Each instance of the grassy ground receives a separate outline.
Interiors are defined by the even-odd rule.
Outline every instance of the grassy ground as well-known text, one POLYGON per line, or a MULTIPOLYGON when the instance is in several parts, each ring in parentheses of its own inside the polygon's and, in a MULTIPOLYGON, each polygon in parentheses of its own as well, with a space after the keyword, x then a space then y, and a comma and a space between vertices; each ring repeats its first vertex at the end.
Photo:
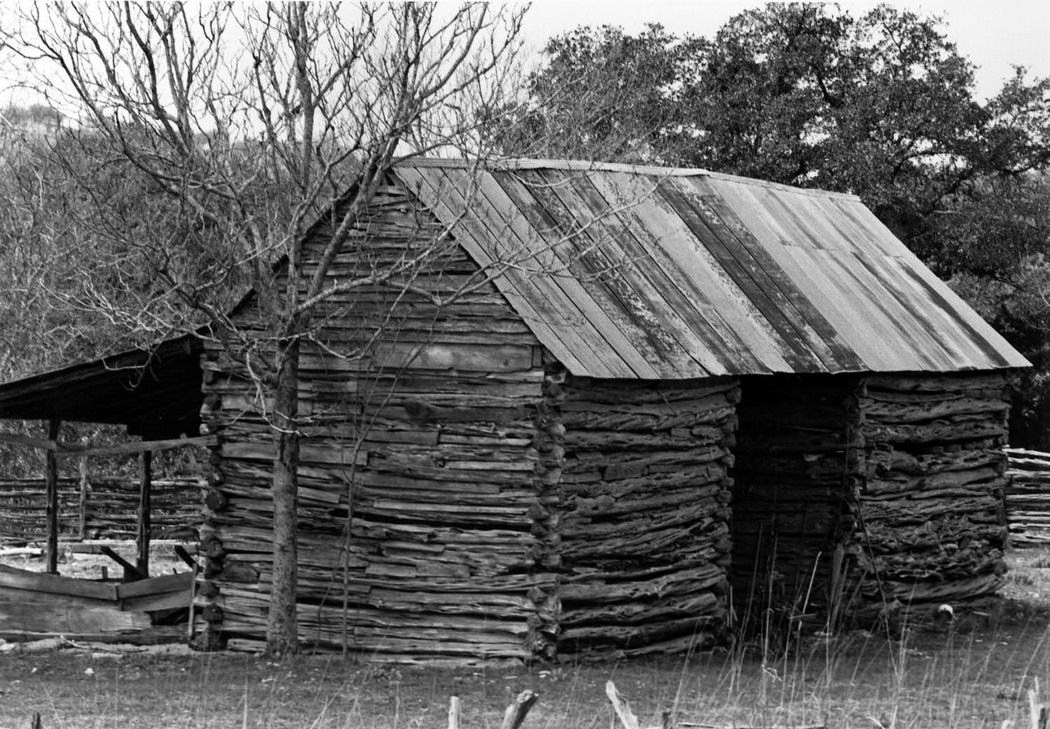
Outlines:
POLYGON ((109 655, 69 650, 30 655, 0 654, 0 729, 29 727, 33 712, 39 712, 45 728, 212 727, 406 729, 446 726, 449 696, 461 697, 463 729, 499 727, 504 707, 524 688, 541 695, 525 723, 525 729, 603 729, 612 726, 613 714, 604 692, 605 681, 613 680, 645 725, 659 725, 661 711, 674 710, 679 723, 717 727, 916 727, 1001 727, 1008 720, 1018 729, 1027 728, 1027 691, 1037 678, 1050 688, 1050 551, 1017 555, 1005 601, 980 613, 961 616, 951 630, 907 629, 903 641, 856 631, 829 641, 811 637, 779 659, 763 661, 759 655, 721 654, 625 663, 462 669, 393 668, 343 662, 337 657, 314 656, 281 665, 240 655, 204 654, 187 656, 109 655))

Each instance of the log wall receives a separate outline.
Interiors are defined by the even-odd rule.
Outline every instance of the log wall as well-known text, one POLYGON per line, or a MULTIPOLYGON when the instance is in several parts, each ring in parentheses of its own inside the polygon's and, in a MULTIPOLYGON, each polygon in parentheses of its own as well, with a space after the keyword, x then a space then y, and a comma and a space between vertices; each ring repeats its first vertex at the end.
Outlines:
MULTIPOLYGON (((139 496, 139 483, 137 479, 91 478, 84 510, 84 534, 81 534, 81 480, 60 478, 58 482, 59 508, 59 536, 65 539, 128 539, 136 536, 139 496)), ((202 483, 195 478, 153 480, 152 484, 151 537, 161 539, 182 537, 193 540, 201 520, 202 483)), ((46 539, 45 479, 8 479, 0 482, 0 542, 40 541, 46 539)))
POLYGON ((1009 528, 1009 542, 1011 548, 1041 547, 1050 544, 1050 453, 1023 449, 1005 449, 1009 460, 1009 481, 1006 493, 1006 505, 1009 528))
POLYGON ((564 424, 563 509, 559 529, 564 573, 558 590, 561 602, 559 652, 615 653, 627 655, 710 646, 724 629, 727 612, 727 571, 730 563, 729 508, 738 383, 732 379, 666 384, 593 381, 570 377, 553 396, 564 424))
MULTIPOLYGON (((546 355, 527 326, 491 284, 475 287, 444 306, 434 302, 475 279, 478 267, 451 242, 412 271, 412 291, 367 287, 323 305, 313 337, 322 347, 304 339, 299 386, 301 426, 299 557, 299 620, 301 642, 395 660, 423 657, 548 657, 575 652, 666 650, 711 642, 724 623, 729 552, 728 508, 737 387, 734 380, 651 386, 573 380, 546 355)), ((234 648, 259 648, 264 636, 272 572, 269 476, 274 449, 264 410, 244 365, 211 344, 204 359, 204 428, 217 437, 201 548, 208 560, 196 594, 205 642, 228 641, 234 648)), ((348 279, 431 245, 441 231, 432 218, 415 214, 402 190, 387 188, 332 270, 348 279)), ((262 324, 265 313, 249 302, 238 313, 241 325, 262 324)), ((314 249, 327 238, 323 227, 310 238, 314 249)))
POLYGON ((743 378, 733 503, 734 610, 745 629, 768 628, 769 609, 779 618, 796 620, 809 615, 823 621, 834 598, 843 544, 852 531, 852 496, 857 483, 858 456, 856 380, 850 377, 812 376, 777 376, 743 378))
MULTIPOLYGON (((300 459, 299 622, 301 642, 395 660, 419 656, 524 657, 544 650, 555 605, 550 517, 544 483, 559 454, 539 441, 553 424, 545 420, 543 404, 544 372, 537 340, 494 287, 488 283, 442 307, 422 295, 375 285, 331 300, 321 309, 316 336, 325 346, 303 345, 300 390, 303 439, 300 459)), ((198 608, 210 637, 229 639, 233 647, 255 647, 264 637, 271 577, 269 475, 274 450, 271 435, 245 369, 212 348, 205 357, 205 427, 218 435, 203 548, 209 559, 198 593, 198 608)), ((477 274, 477 268, 458 246, 434 244, 441 231, 431 218, 416 218, 403 191, 388 187, 354 233, 352 245, 335 259, 334 276, 353 276, 429 246, 433 253, 411 271, 413 289, 447 297, 477 274)), ((249 305, 240 314, 243 322, 262 314, 249 305)), ((324 228, 311 238, 315 246, 325 242, 324 228)))
POLYGON ((1006 528, 1004 505, 1007 463, 1003 448, 1007 438, 1010 373, 981 373, 940 376, 872 376, 863 378, 858 391, 861 419, 860 431, 864 440, 863 485, 859 495, 855 534, 850 546, 851 568, 859 602, 854 612, 860 617, 873 614, 886 605, 920 606, 925 603, 960 602, 996 592, 1003 583, 1006 528))

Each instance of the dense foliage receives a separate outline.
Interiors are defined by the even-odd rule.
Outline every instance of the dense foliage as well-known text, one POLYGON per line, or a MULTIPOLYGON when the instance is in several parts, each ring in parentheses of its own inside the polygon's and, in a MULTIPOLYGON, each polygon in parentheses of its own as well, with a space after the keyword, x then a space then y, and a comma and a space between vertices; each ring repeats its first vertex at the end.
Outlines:
POLYGON ((856 193, 916 253, 948 281, 1037 365, 1015 407, 1015 443, 1050 446, 1045 412, 1050 283, 1045 257, 1050 229, 1049 186, 1042 173, 1050 162, 1050 80, 1030 80, 1022 68, 989 100, 976 97, 973 66, 948 40, 937 20, 883 5, 858 17, 828 4, 772 4, 733 17, 710 39, 679 36, 656 25, 633 37, 614 27, 580 28, 549 40, 543 64, 531 77, 531 103, 527 111, 509 118, 502 139, 507 153, 700 167, 786 183, 856 193))

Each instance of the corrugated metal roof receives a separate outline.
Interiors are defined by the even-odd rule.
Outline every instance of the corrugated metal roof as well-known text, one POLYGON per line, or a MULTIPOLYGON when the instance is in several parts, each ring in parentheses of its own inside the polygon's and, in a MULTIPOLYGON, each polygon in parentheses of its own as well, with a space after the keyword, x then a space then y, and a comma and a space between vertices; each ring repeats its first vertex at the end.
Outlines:
POLYGON ((501 270, 496 283, 543 344, 576 375, 610 378, 677 379, 729 374, 944 371, 1028 367, 1029 363, 913 255, 855 196, 797 188, 697 170, 530 160, 512 161, 475 170, 464 161, 416 160, 399 165, 397 174, 447 226, 479 264, 501 270))

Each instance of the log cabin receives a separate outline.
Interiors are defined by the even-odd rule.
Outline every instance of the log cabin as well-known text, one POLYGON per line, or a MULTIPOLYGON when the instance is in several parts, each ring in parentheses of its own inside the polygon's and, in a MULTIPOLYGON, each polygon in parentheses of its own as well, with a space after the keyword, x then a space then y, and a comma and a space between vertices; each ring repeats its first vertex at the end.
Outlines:
MULTIPOLYGON (((415 160, 397 166, 334 258, 327 276, 341 291, 317 304, 300 358, 299 629, 303 645, 348 650, 381 660, 619 656, 707 648, 769 611, 823 625, 883 615, 888 607, 961 602, 994 594, 1003 581, 1005 455, 1010 382, 1027 361, 914 256, 856 197, 701 171, 559 161, 518 160, 477 166, 459 160, 415 160)), ((267 411, 244 360, 203 340, 201 430, 213 444, 200 540, 205 563, 195 595, 205 643, 249 650, 262 645, 272 577, 270 471, 274 453, 267 411)), ((303 273, 309 276, 341 221, 350 194, 319 218, 304 240, 303 273)), ((250 295, 232 315, 243 330, 265 329, 266 310, 250 295)))

